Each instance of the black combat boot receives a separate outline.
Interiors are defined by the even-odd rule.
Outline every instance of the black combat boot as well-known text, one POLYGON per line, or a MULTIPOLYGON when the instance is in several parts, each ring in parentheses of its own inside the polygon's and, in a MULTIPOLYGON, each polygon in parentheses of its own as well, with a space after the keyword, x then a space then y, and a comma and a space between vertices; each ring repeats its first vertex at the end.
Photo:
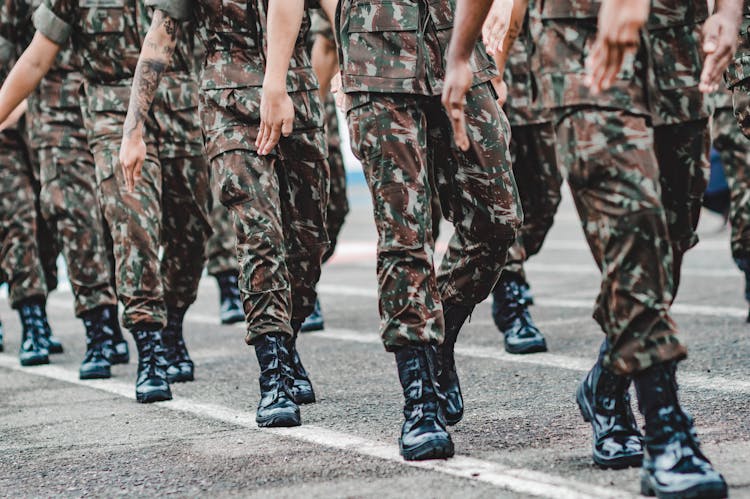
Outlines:
POLYGON ((244 310, 239 290, 239 285, 238 280, 239 274, 235 271, 227 271, 215 276, 220 290, 220 318, 222 324, 233 324, 241 322, 245 320, 244 310))
POLYGON ((29 298, 19 303, 17 307, 23 329, 22 336, 22 343, 19 355, 21 366, 27 366, 40 365, 49 363, 49 352, 47 348, 48 344, 45 340, 44 319, 44 298, 29 298))
POLYGON ((535 325, 530 315, 528 308, 531 303, 528 298, 530 294, 528 286, 522 277, 516 273, 510 272, 504 272, 493 290, 493 300, 492 313, 495 324, 504 335, 505 350, 509 353, 516 354, 523 354, 547 351, 545 338, 535 325))
POLYGON ((136 385, 136 400, 141 403, 148 403, 171 400, 172 396, 166 373, 167 361, 164 355, 164 349, 162 343, 161 332, 155 324, 141 328, 137 328, 132 331, 136 344, 139 358, 136 385))
POLYGON ((83 319, 86 330, 86 336, 87 350, 79 370, 79 377, 82 380, 93 379, 105 379, 111 377, 111 365, 110 360, 112 352, 112 331, 107 323, 106 316, 106 307, 100 307, 84 314, 83 319))
POLYGON ((294 380, 292 390, 294 401, 299 405, 315 403, 316 399, 313 387, 308 374, 302 363, 298 352, 296 348, 296 343, 300 326, 298 322, 292 320, 292 325, 294 332, 293 336, 288 338, 287 347, 291 356, 293 376, 294 380))
POLYGON ((294 382, 291 357, 286 345, 288 338, 284 333, 271 333, 260 336, 253 342, 260 369, 260 375, 259 380, 261 396, 256 416, 256 422, 261 427, 286 427, 299 426, 301 421, 299 408, 294 400, 293 391, 294 382))
MULTIPOLYGON (((739 257, 735 258, 735 262, 739 269, 744 273, 745 277, 745 283, 744 294, 746 302, 750 305, 750 257, 739 257)), ((750 311, 749 311, 746 322, 750 323, 750 311)))
POLYGON ((4 338, 3 325, 1 321, 0 322, 0 352, 3 352, 4 350, 4 338))
POLYGON ((108 327, 112 332, 112 349, 110 355, 110 361, 112 365, 129 363, 129 349, 127 341, 124 339, 120 325, 117 305, 113 305, 104 307, 103 318, 108 327))
POLYGON ((576 395, 577 402, 584 421, 591 423, 593 431, 593 460, 599 467, 617 469, 641 465, 643 457, 642 438, 632 411, 628 389, 631 379, 627 377, 618 375, 603 366, 602 362, 608 347, 606 339, 601 347, 599 357, 596 363, 579 384, 576 395))
POLYGON ((57 337, 53 335, 52 330, 49 324, 46 312, 46 303, 42 300, 39 308, 41 308, 44 333, 41 339, 42 345, 45 346, 50 354, 58 354, 63 353, 64 350, 61 342, 57 337))
POLYGON ((319 299, 316 299, 315 305, 313 310, 310 314, 304 321, 301 326, 300 331, 303 332, 308 332, 319 331, 324 329, 324 321, 320 304, 319 299))
POLYGON ((454 453, 454 446, 446 427, 446 422, 442 407, 444 402, 437 379, 437 353, 435 347, 430 345, 409 345, 401 348, 395 353, 399 376, 405 400, 404 409, 404 421, 399 441, 400 451, 405 460, 417 460, 438 459, 452 457, 454 453))
POLYGON ((162 340, 168 365, 166 370, 169 383, 194 381, 194 365, 189 355, 183 336, 183 322, 186 309, 170 309, 168 313, 167 325, 162 332, 162 340))
POLYGON ((460 385, 455 363, 454 349, 457 338, 461 328, 474 308, 461 305, 447 305, 444 309, 445 335, 443 344, 437 348, 439 365, 438 380, 443 396, 443 408, 447 424, 451 426, 455 425, 462 419, 464 409, 460 385))
POLYGON ((679 406, 677 395, 677 386, 675 374, 676 365, 673 361, 655 365, 634 376, 640 409, 645 418, 645 447, 646 451, 641 472, 641 494, 662 498, 683 498, 720 499, 728 496, 727 484, 721 474, 714 470, 710 462, 701 450, 693 426, 692 420, 679 406))

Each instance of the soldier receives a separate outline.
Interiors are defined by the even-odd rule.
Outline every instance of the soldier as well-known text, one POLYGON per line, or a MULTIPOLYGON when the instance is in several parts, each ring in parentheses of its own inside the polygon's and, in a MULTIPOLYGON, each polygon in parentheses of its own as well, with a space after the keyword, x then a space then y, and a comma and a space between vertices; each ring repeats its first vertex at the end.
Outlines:
POLYGON ((143 157, 140 134, 142 119, 154 96, 153 91, 178 41, 175 32, 176 21, 192 19, 199 23, 206 51, 201 90, 201 120, 214 179, 220 186, 222 203, 233 213, 237 233, 241 288, 247 323, 246 343, 253 345, 260 367, 261 398, 255 419, 260 426, 295 426, 301 423, 298 404, 315 402, 315 393, 296 349, 296 338, 303 320, 312 312, 316 298, 315 287, 320 275, 321 258, 329 246, 325 226, 328 180, 323 113, 305 39, 309 23, 302 0, 281 3, 255 0, 238 3, 186 0, 149 0, 157 9, 141 53, 131 96, 131 107, 123 137, 121 161, 131 184, 136 180, 143 157))
POLYGON ((20 99, 31 93, 53 63, 62 45, 70 39, 83 61, 85 125, 96 166, 98 196, 113 243, 116 272, 117 293, 124 306, 124 325, 134 334, 139 355, 136 397, 140 403, 171 399, 168 377, 175 381, 193 379, 192 366, 181 336, 182 317, 195 296, 204 261, 205 240, 209 231, 207 216, 210 193, 207 168, 194 115, 197 109, 196 83, 191 71, 191 54, 179 53, 173 60, 153 112, 147 115, 148 160, 142 171, 143 179, 134 190, 127 191, 122 171, 117 166, 117 152, 140 40, 146 34, 138 31, 144 24, 145 6, 135 0, 124 1, 115 8, 76 0, 48 0, 39 7, 33 17, 37 32, 0 91, 0 118, 4 118, 20 99), (158 256, 160 243, 165 249, 161 263, 158 256))
MULTIPOLYGON (((748 189, 750 182, 750 175, 748 171, 750 128, 750 64, 747 57, 750 52, 750 36, 747 31, 750 27, 750 2, 744 1, 742 8, 742 23, 738 38, 739 46, 734 58, 734 63, 729 66, 725 77, 727 88, 732 92, 732 102, 735 121, 728 112, 718 106, 714 116, 715 148, 720 152, 731 192, 730 219, 732 230, 732 255, 738 267, 744 272, 746 281, 745 298, 750 304, 750 193, 748 189)), ((747 320, 750 322, 750 313, 747 320)))
MULTIPOLYGON (((602 269, 604 280, 595 317, 608 335, 596 365, 579 387, 578 402, 584 417, 591 420, 595 432, 594 457, 599 466, 620 467, 639 463, 643 454, 640 434, 635 426, 627 394, 628 376, 633 376, 645 421, 647 455, 643 461, 642 492, 663 497, 726 497, 727 485, 699 449, 691 421, 677 403, 676 362, 686 356, 686 350, 676 337, 676 328, 667 311, 672 300, 671 248, 666 217, 659 194, 658 166, 646 120, 649 114, 642 79, 647 59, 643 49, 620 69, 624 54, 638 45, 638 30, 648 19, 648 3, 605 1, 596 27, 598 3, 554 2, 532 8, 544 92, 558 112, 559 145, 571 144, 566 152, 569 181, 593 254, 602 269), (570 38, 575 32, 582 41, 598 37, 591 50, 589 75, 582 65, 584 45, 570 38), (597 99, 586 87, 604 91, 597 99)), ((470 8, 460 2, 457 16, 460 22, 451 50, 444 102, 450 110, 459 137, 466 134, 462 116, 462 99, 470 82, 468 55, 488 5, 488 0, 470 8)), ((700 8, 697 1, 694 6, 657 6, 651 16, 673 13, 675 19, 692 20, 678 9, 700 8)), ((703 49, 710 54, 713 47, 705 43, 703 49)), ((714 64, 710 55, 704 70, 714 64)), ((677 28, 674 33, 693 32, 677 28)), ((714 26, 715 16, 706 25, 714 26)))
POLYGON ((524 221, 515 243, 511 246, 505 266, 498 282, 493 291, 492 313, 495 324, 504 336, 505 350, 510 353, 519 354, 547 351, 545 338, 534 323, 528 309, 533 300, 524 270, 524 261, 539 252, 547 234, 551 227, 561 198, 562 175, 557 163, 555 131, 551 115, 535 97, 539 90, 530 66, 530 57, 534 50, 528 27, 528 16, 523 16, 522 20, 516 20, 517 26, 511 26, 506 43, 511 48, 494 55, 499 69, 504 68, 503 77, 495 80, 499 96, 508 95, 503 107, 511 125, 510 149, 514 175, 523 207, 524 221))
MULTIPOLYGON (((328 161, 330 169, 330 182, 329 199, 326 212, 326 226, 330 242, 330 246, 323 258, 323 263, 327 262, 334 253, 339 234, 349 211, 346 171, 340 146, 341 140, 339 130, 339 124, 334 97, 330 90, 330 82, 338 70, 335 38, 330 23, 320 11, 312 11, 310 35, 311 41, 311 58, 312 66, 320 85, 320 97, 324 104, 325 119, 328 148, 328 161)), ((306 318, 301 327, 301 332, 319 331, 325 327, 319 298, 312 313, 306 318)))
POLYGON ((207 273, 215 278, 219 287, 220 301, 220 320, 222 324, 233 324, 244 321, 244 313, 240 296, 238 284, 239 273, 235 251, 236 245, 236 238, 230 212, 221 204, 220 199, 221 194, 217 183, 212 184, 213 203, 210 215, 210 222, 213 232, 207 242, 206 254, 207 260, 207 273))
POLYGON ((463 405, 452 351, 459 331, 476 304, 487 298, 498 278, 522 217, 508 151, 509 127, 490 80, 497 75, 494 65, 480 45, 472 46, 473 85, 467 96, 468 119, 472 130, 465 153, 452 146, 449 120, 439 103, 445 74, 444 51, 453 28, 453 10, 450 1, 399 3, 380 1, 361 3, 345 0, 339 4, 337 35, 340 42, 339 57, 352 149, 362 163, 372 195, 378 235, 378 273, 382 338, 387 351, 394 353, 406 403, 399 450, 406 460, 452 457, 454 449, 445 424, 456 424, 462 417, 463 405), (454 224, 455 232, 438 273, 432 262, 434 247, 431 202, 433 177, 444 216, 454 224))
MULTIPOLYGON (((92 208, 97 206, 94 160, 88 147, 79 101, 78 90, 82 83, 80 60, 67 43, 50 70, 29 100, 29 135, 35 157, 40 165, 41 192, 40 197, 41 212, 46 220, 55 227, 55 246, 62 249, 75 299, 75 314, 84 321, 88 348, 79 372, 81 379, 107 378, 111 376, 110 363, 127 363, 129 358, 128 347, 120 331, 111 257, 107 245, 101 212, 92 208)), ((0 28, 14 35, 11 41, 18 52, 27 46, 33 35, 32 15, 34 6, 28 0, 5 0, 0 11, 0 28)))

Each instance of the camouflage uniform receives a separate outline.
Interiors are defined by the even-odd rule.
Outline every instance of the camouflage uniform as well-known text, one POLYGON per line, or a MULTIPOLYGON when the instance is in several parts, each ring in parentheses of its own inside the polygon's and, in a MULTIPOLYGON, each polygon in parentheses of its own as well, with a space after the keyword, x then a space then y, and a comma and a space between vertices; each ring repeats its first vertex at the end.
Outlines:
MULTIPOLYGON (((8 284, 11 305, 15 307, 21 302, 29 298, 46 297, 49 289, 56 286, 56 277, 52 272, 54 258, 53 251, 42 252, 44 243, 48 250, 52 248, 43 239, 45 233, 39 207, 39 183, 25 139, 25 119, 19 125, 0 132, 0 207, 0 281, 8 284), (51 277, 55 282, 47 282, 51 277)), ((17 33, 14 25, 4 21, 27 14, 28 7, 4 2, 0 7, 0 79, 5 79, 18 53, 16 41, 17 33)))
MULTIPOLYGON (((334 253, 337 240, 349 210, 349 205, 347 195, 347 182, 346 171, 340 146, 341 140, 339 130, 339 124, 334 97, 332 93, 324 99, 325 111, 325 119, 328 148, 328 160, 330 171, 330 187, 326 218, 326 226, 330 242, 330 246, 322 261, 327 261, 334 253)), ((322 36, 335 44, 335 39, 330 22, 320 12, 314 11, 311 17, 310 37, 313 42, 316 36, 322 36)))
POLYGON ((647 23, 647 35, 644 40, 648 50, 649 99, 654 135, 654 146, 660 172, 662 202, 665 209, 673 252, 673 298, 679 286, 683 255, 699 241, 696 232, 709 172, 710 132, 708 121, 710 114, 708 103, 698 88, 702 63, 700 44, 702 24, 708 16, 707 3, 701 0, 652 0, 650 17, 647 23))
POLYGON ((530 56, 533 51, 533 44, 526 26, 510 50, 504 76, 508 89, 508 97, 504 109, 511 126, 510 149, 514 175, 523 207, 524 221, 515 242, 510 249, 504 271, 516 273, 526 280, 523 264, 530 257, 538 253, 553 222, 561 197, 562 176, 557 159, 555 130, 550 112, 539 105, 539 100, 534 98, 540 92, 531 70, 530 56))
POLYGON ((329 171, 327 163, 323 111, 305 42, 310 19, 306 18, 291 61, 287 87, 295 109, 294 132, 288 137, 283 137, 272 155, 262 157, 257 155, 254 144, 259 130, 261 89, 264 75, 266 5, 260 1, 149 0, 150 4, 176 19, 194 19, 198 22, 207 54, 200 93, 202 126, 215 183, 219 186, 221 202, 232 212, 238 241, 237 248, 241 276, 240 285, 248 327, 247 342, 251 343, 260 336, 269 333, 293 334, 292 321, 300 323, 312 312, 316 298, 315 287, 319 278, 321 259, 328 246, 325 224, 329 171))
MULTIPOLYGON (((738 138, 736 125, 730 125, 727 114, 718 104, 713 126, 718 132, 715 137, 715 146, 721 153, 731 192, 731 206, 730 211, 732 230, 732 252, 735 259, 750 259, 750 172, 748 172, 748 144, 738 138)), ((750 1, 746 0, 743 5, 743 20, 739 36, 739 44, 734 61, 729 67, 725 75, 726 85, 732 93, 732 105, 735 119, 741 133, 750 140, 750 1)))
POLYGON ((150 13, 142 2, 134 0, 116 0, 102 4, 88 0, 45 0, 33 16, 36 29, 56 43, 64 44, 70 37, 74 50, 82 55, 84 119, 89 143, 95 161, 98 196, 113 243, 118 296, 125 306, 123 322, 130 329, 166 325, 166 307, 185 308, 194 301, 204 262, 205 240, 210 230, 207 217, 210 195, 207 166, 202 152, 200 132, 196 124, 197 96, 192 68, 192 54, 176 52, 146 121, 144 137, 147 147, 147 157, 134 193, 127 193, 118 155, 132 79, 140 50, 140 44, 150 23, 150 13), (160 263, 159 248, 163 243, 164 255, 160 263))
POLYGON ((496 76, 494 65, 479 44, 470 60, 475 74, 474 85, 467 96, 467 122, 471 146, 465 154, 454 146, 450 123, 440 101, 445 71, 444 56, 452 31, 454 4, 448 0, 396 3, 379 0, 364 2, 345 0, 339 4, 339 56, 353 153, 361 160, 372 195, 376 225, 379 235, 377 268, 379 284, 381 332, 386 349, 392 351, 409 344, 441 343, 444 336, 443 306, 459 305, 471 307, 485 299, 497 281, 522 218, 508 150, 510 128, 489 80, 496 76), (433 264, 434 243, 431 219, 432 175, 444 216, 454 223, 455 231, 437 276, 433 264))
POLYGON ((231 213, 220 201, 221 196, 220 187, 215 181, 212 185, 213 202, 209 218, 210 223, 213 233, 208 239, 206 248, 207 268, 208 274, 215 277, 227 272, 237 272, 236 239, 231 213))
POLYGON ((595 40, 599 2, 587 0, 544 2, 534 0, 531 6, 531 27, 536 48, 533 64, 534 73, 540 82, 542 105, 555 111, 559 151, 591 251, 602 272, 602 285, 593 316, 608 336, 609 346, 603 362, 622 375, 642 370, 656 363, 685 357, 687 348, 678 339, 676 326, 668 314, 673 290, 672 273, 672 253, 666 216, 661 198, 659 167, 654 151, 653 132, 649 125, 650 112, 647 96, 647 86, 641 79, 647 71, 646 50, 643 43, 637 55, 628 57, 613 87, 599 96, 593 97, 584 83, 585 74, 584 61, 591 43, 595 40))
MULTIPOLYGON (((101 211, 91 208, 97 205, 94 161, 87 144, 79 102, 79 90, 83 79, 78 70, 81 62, 68 43, 60 53, 54 65, 44 78, 35 92, 29 99, 29 140, 40 167, 41 192, 40 197, 41 211, 47 223, 55 227, 53 234, 57 237, 54 246, 62 249, 75 298, 75 312, 79 316, 98 307, 116 304, 113 277, 113 268, 105 238, 101 211)), ((28 45, 33 35, 32 14, 38 3, 25 0, 5 0, 0 16, 0 22, 15 34, 14 44, 19 52, 28 45)))

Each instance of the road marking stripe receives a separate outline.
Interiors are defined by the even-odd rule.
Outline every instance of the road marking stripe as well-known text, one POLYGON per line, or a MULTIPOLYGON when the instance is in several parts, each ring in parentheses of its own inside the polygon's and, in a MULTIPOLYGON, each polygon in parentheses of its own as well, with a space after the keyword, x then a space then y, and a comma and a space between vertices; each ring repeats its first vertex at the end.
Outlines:
MULTIPOLYGON (((676 314, 686 315, 716 317, 731 317, 746 318, 749 310, 743 308, 677 303, 671 306, 671 311, 676 314)), ((378 292, 376 287, 365 287, 342 285, 337 284, 333 285, 318 285, 318 290, 321 294, 377 298, 378 292)), ((534 301, 536 305, 550 307, 593 310, 594 305, 594 297, 590 300, 577 300, 552 298, 536 295, 534 301)))
MULTIPOLYGON (((205 403, 187 398, 181 397, 171 401, 157 403, 158 407, 231 424, 257 431, 273 433, 279 436, 397 463, 403 465, 490 484, 509 491, 540 497, 569 499, 618 498, 634 496, 618 489, 598 486, 588 483, 523 468, 515 468, 492 462, 465 456, 457 456, 448 460, 435 460, 419 462, 407 462, 400 457, 397 446, 366 439, 358 436, 306 424, 297 428, 258 429, 252 413, 238 410, 216 404, 205 403)), ((103 391, 134 400, 134 386, 114 379, 80 381, 75 371, 52 365, 38 366, 31 368, 20 368, 17 359, 7 354, 0 354, 0 367, 103 391)))

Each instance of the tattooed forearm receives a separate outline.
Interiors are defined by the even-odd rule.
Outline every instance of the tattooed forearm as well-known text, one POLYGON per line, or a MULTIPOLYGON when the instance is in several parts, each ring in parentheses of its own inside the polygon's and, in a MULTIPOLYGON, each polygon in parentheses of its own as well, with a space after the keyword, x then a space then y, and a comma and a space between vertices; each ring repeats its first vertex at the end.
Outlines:
POLYGON ((177 25, 175 20, 165 15, 163 11, 156 10, 152 22, 151 27, 144 40, 140 57, 136 69, 133 82, 127 116, 124 126, 124 133, 127 137, 142 127, 154 98, 161 76, 170 63, 175 46, 177 25))

